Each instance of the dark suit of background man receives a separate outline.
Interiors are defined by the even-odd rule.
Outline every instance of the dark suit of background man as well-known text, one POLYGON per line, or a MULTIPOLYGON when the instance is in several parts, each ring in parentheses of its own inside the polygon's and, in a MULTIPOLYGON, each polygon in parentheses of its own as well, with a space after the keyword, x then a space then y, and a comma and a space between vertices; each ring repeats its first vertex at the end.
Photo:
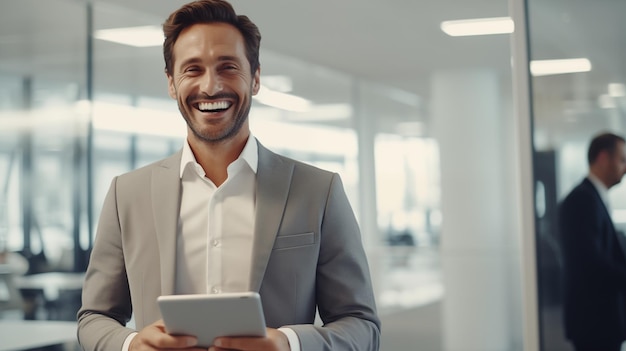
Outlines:
POLYGON ((566 336, 572 343, 577 351, 589 350, 600 351, 620 350, 621 344, 626 338, 626 260, 619 242, 619 238, 610 216, 610 208, 608 202, 608 189, 620 182, 626 170, 626 155, 624 138, 610 133, 604 133, 595 137, 591 142, 588 151, 589 174, 562 202, 559 215, 564 264, 565 279, 564 318, 566 336))
POLYGON ((172 13, 163 26, 165 37, 163 48, 169 95, 176 100, 188 128, 187 139, 176 154, 137 170, 115 177, 103 205, 93 249, 83 288, 82 306, 78 314, 78 336, 81 346, 88 351, 137 351, 182 349, 200 351, 195 337, 166 334, 156 300, 159 295, 255 291, 260 294, 268 328, 266 338, 219 337, 209 349, 213 351, 377 351, 379 347, 380 323, 376 310, 369 270, 357 223, 338 175, 276 154, 265 148, 251 133, 248 119, 252 98, 260 89, 259 49, 261 36, 257 27, 248 17, 236 14, 231 5, 223 0, 202 0, 189 3, 172 13), (316 309, 324 326, 314 325, 316 309), (136 328, 126 327, 133 315, 136 328))

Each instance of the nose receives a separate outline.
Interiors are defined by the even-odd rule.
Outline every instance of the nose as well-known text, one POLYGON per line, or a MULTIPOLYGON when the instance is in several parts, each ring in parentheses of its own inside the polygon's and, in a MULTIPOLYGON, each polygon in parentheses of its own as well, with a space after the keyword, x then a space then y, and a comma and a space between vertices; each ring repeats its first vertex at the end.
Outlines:
POLYGON ((203 75, 200 86, 201 91, 211 96, 215 95, 223 90, 223 83, 220 77, 214 72, 208 71, 203 75))

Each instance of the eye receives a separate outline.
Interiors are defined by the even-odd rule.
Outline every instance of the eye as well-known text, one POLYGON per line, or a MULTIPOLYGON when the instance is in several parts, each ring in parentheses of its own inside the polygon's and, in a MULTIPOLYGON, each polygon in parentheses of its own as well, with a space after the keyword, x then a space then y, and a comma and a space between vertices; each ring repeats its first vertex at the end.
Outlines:
POLYGON ((185 68, 184 72, 199 72, 200 70, 200 68, 196 66, 190 66, 186 68, 185 68))
POLYGON ((239 68, 234 64, 225 64, 220 68, 223 70, 228 70, 226 71, 232 70, 236 70, 239 68))

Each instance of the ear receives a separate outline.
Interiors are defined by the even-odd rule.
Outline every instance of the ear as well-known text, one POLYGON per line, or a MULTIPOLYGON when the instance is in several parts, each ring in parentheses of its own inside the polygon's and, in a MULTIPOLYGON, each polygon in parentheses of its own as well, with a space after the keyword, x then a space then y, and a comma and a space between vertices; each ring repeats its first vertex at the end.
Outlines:
POLYGON ((610 163, 611 156, 608 150, 603 150, 598 153, 598 154, 594 163, 600 167, 604 167, 610 163))
POLYGON ((166 73, 167 78, 168 82, 168 92, 169 96, 173 99, 176 100, 176 89, 174 83, 173 77, 168 73, 166 73))
POLYGON ((254 77, 253 75, 252 90, 252 95, 256 95, 258 92, 260 88, 260 66, 255 72, 254 77))
POLYGON ((598 159, 601 160, 608 160, 610 157, 611 156, 608 150, 602 150, 598 155, 598 159))

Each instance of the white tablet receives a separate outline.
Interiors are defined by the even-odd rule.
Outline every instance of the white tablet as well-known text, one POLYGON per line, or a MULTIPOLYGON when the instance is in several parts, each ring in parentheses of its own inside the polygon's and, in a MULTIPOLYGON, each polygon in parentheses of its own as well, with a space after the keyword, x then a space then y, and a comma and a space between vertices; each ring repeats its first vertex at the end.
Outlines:
POLYGON ((185 295, 174 295, 160 296, 157 300, 167 333, 174 335, 191 335, 198 338, 198 346, 203 347, 209 347, 215 338, 221 336, 266 336, 265 321, 262 306, 259 294, 255 292, 244 292, 242 293, 203 294, 185 295))

